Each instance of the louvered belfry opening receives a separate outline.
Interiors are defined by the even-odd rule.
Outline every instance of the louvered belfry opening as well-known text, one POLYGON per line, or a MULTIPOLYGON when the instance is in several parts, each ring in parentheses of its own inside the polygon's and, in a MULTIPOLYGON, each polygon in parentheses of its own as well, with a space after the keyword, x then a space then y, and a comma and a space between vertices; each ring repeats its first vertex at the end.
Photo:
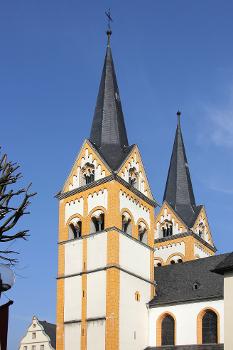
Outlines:
POLYGON ((162 321, 162 328, 161 326, 162 332, 162 338, 161 345, 175 345, 175 322, 172 316, 168 315, 166 315, 162 321))
POLYGON ((202 321, 202 343, 205 344, 215 344, 218 342, 217 325, 218 322, 216 313, 215 312, 211 310, 207 310, 204 315, 202 321))

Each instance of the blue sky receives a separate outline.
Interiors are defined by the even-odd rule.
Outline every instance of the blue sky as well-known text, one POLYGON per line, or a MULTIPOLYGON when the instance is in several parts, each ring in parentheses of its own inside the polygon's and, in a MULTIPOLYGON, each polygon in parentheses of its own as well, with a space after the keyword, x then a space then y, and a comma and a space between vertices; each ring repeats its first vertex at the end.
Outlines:
POLYGON ((233 48, 232 43, 233 23, 232 18, 233 0, 189 0, 106 1, 48 0, 1 0, 0 5, 0 94, 1 146, 11 159, 20 162, 25 184, 33 181, 33 188, 38 194, 31 207, 31 213, 19 226, 30 228, 31 234, 29 241, 16 243, 11 247, 20 251, 20 262, 16 269, 17 278, 14 288, 6 295, 16 301, 11 309, 9 343, 9 350, 15 350, 33 315, 49 321, 55 321, 58 207, 54 195, 61 187, 84 140, 89 134, 105 52, 106 44, 104 10, 111 6, 114 21, 113 25, 112 48, 130 143, 138 143, 155 198, 161 203, 176 126, 176 113, 179 108, 182 112, 182 126, 197 204, 205 204, 216 245, 220 253, 233 250, 232 226, 229 219, 233 216, 233 164, 232 160, 233 142, 233 48))

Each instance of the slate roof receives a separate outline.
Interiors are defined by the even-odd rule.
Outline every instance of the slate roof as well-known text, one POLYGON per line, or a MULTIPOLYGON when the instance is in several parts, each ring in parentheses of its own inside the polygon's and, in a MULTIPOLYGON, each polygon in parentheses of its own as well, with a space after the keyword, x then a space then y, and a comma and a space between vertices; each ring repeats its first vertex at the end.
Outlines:
POLYGON ((171 346, 152 347, 150 347, 146 348, 145 350, 224 350, 224 344, 204 344, 202 345, 189 345, 171 346))
POLYGON ((177 112, 178 120, 174 143, 172 152, 168 174, 164 194, 163 201, 167 201, 171 207, 175 210, 182 220, 186 223, 190 229, 200 211, 200 206, 196 206, 194 194, 191 179, 190 173, 183 140, 180 122, 180 112, 177 112))
POLYGON ((226 258, 230 254, 222 254, 210 257, 198 259, 193 261, 159 267, 156 267, 154 271, 156 286, 156 291, 157 295, 150 301, 149 306, 152 307, 163 305, 176 303, 193 302, 205 299, 214 299, 223 298, 223 276, 212 272, 215 267, 226 258))
POLYGON ((233 253, 230 253, 224 260, 217 265, 213 271, 214 272, 221 274, 225 274, 223 273, 233 271, 233 253))
POLYGON ((117 170, 118 168, 129 153, 131 149, 128 144, 128 140, 121 103, 114 65, 110 44, 108 43, 102 74, 95 110, 89 139, 96 149, 109 165, 112 170, 117 170))
POLYGON ((52 346, 55 350, 56 348, 56 325, 54 324, 49 323, 45 321, 39 321, 39 323, 43 326, 45 333, 49 336, 51 343, 52 346))

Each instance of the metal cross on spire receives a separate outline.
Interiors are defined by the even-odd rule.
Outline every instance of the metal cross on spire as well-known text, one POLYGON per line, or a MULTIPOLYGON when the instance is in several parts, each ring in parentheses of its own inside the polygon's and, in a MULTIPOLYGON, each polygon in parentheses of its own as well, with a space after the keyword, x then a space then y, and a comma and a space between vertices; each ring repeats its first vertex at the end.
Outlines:
POLYGON ((107 20, 107 29, 106 33, 108 37, 108 47, 110 43, 110 38, 112 33, 111 26, 111 22, 113 22, 112 16, 111 15, 111 11, 109 7, 108 11, 105 11, 105 13, 107 20))

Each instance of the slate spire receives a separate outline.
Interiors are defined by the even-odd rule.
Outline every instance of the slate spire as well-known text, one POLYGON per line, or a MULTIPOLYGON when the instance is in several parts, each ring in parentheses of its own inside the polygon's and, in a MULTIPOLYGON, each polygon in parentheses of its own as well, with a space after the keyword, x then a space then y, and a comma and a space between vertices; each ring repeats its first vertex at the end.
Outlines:
POLYGON ((111 49, 110 45, 111 29, 107 31, 108 38, 107 47, 104 64, 95 110, 91 129, 90 138, 91 143, 92 143, 113 170, 117 169, 128 153, 129 147, 127 135, 121 103, 119 91, 115 72, 111 49))
POLYGON ((181 130, 180 119, 181 114, 178 110, 177 115, 178 119, 176 132, 168 174, 163 200, 168 202, 171 206, 178 214, 185 223, 189 226, 197 209, 195 201, 189 169, 181 130))

